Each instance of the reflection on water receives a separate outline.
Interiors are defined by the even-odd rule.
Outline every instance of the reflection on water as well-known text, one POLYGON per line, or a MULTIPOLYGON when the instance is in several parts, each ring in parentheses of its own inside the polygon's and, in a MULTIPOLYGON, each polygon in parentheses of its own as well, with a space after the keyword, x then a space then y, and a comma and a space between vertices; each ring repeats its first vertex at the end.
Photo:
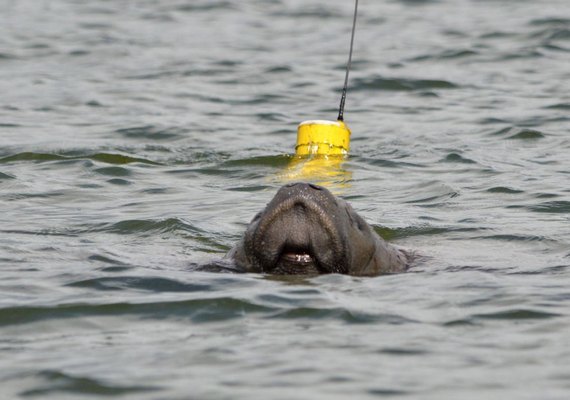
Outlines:
POLYGON ((325 187, 337 196, 345 194, 351 185, 352 172, 344 167, 346 156, 339 155, 319 156, 293 156, 285 171, 277 175, 275 179, 276 182, 282 184, 293 182, 303 181, 315 183, 325 187))

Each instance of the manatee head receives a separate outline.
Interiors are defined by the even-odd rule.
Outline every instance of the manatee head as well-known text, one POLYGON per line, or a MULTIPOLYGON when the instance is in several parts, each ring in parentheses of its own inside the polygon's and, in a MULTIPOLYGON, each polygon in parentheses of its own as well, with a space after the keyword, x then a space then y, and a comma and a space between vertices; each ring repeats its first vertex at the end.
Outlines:
MULTIPOLYGON (((302 274, 309 275, 335 273, 362 275, 371 275, 381 273, 382 264, 391 263, 390 258, 383 260, 391 251, 400 252, 395 249, 391 249, 353 209, 347 202, 335 196, 325 188, 316 185, 304 183, 294 183, 283 186, 265 208, 253 218, 240 242, 229 254, 239 266, 247 271, 277 274, 302 274)), ((385 265, 386 269, 390 269, 394 265, 385 265)))

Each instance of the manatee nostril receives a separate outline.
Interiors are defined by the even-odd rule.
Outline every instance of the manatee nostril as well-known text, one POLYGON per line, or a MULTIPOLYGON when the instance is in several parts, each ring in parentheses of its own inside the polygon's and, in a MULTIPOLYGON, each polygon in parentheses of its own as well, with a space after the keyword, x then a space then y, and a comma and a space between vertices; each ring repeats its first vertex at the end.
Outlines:
POLYGON ((321 191, 323 188, 317 185, 310 183, 309 182, 309 187, 311 187, 313 189, 321 191))

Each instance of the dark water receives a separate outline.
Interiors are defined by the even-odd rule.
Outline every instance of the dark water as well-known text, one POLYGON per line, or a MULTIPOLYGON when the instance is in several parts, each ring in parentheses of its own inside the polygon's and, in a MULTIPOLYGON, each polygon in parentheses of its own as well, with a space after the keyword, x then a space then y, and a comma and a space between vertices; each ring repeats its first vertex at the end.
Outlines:
POLYGON ((159 1, 2 0, 0 18, 0 398, 253 399, 377 398, 468 399, 569 399, 570 387, 570 3, 566 0, 530 1, 420 0, 362 1, 346 117, 353 131, 351 154, 340 173, 327 179, 332 190, 344 197, 388 240, 420 252, 428 258, 406 274, 366 279, 332 275, 307 280, 196 272, 190 266, 220 257, 238 240, 246 224, 281 184, 294 145, 296 125, 305 119, 334 119, 343 77, 353 3, 339 0, 167 0, 159 1))

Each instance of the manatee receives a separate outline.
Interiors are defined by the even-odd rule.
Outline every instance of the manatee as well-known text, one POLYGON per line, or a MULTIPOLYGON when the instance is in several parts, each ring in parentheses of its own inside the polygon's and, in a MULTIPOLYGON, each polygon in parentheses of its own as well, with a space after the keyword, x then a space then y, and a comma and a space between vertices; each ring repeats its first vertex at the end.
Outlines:
POLYGON ((264 209, 253 218, 238 244, 226 254, 226 259, 231 260, 239 271, 285 275, 311 275, 335 273, 359 276, 371 276, 405 271, 410 261, 410 253, 387 243, 359 216, 347 202, 335 196, 326 188, 309 183, 292 183, 282 187, 264 209))

